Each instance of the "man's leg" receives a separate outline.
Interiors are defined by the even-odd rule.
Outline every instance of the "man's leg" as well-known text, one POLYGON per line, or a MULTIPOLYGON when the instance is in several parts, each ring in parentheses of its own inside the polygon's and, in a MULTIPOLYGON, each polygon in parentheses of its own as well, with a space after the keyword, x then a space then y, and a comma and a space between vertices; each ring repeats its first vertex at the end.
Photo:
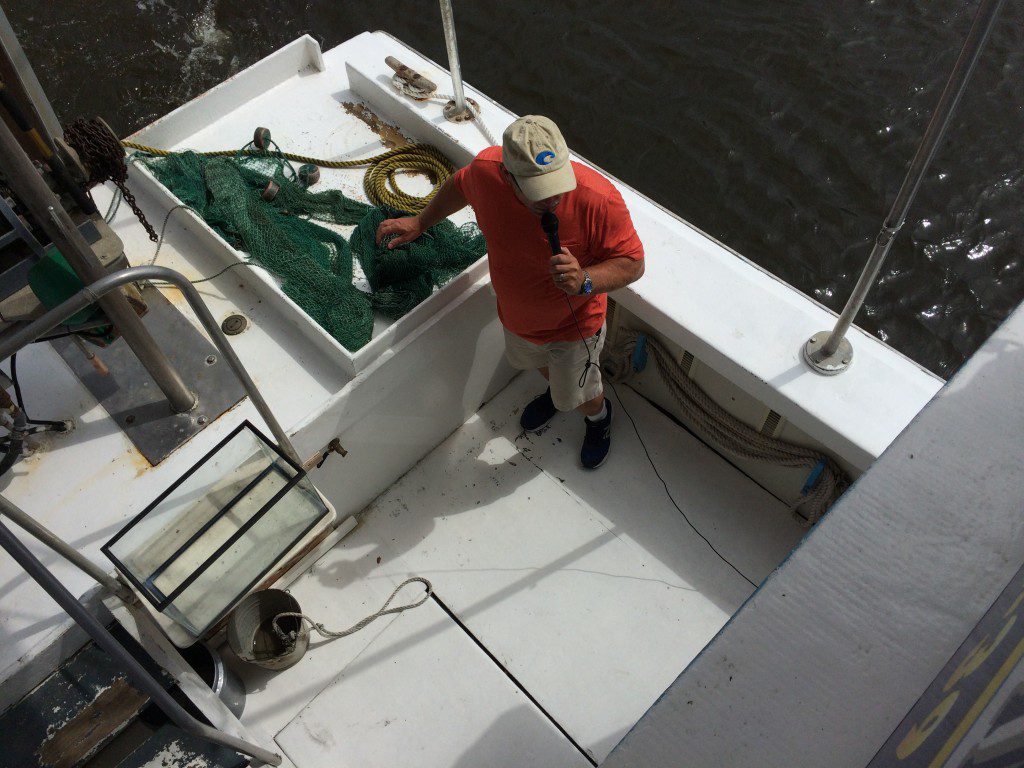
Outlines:
POLYGON ((561 410, 577 410, 585 416, 586 431, 580 454, 582 466, 591 469, 601 466, 610 450, 610 435, 612 415, 611 402, 604 397, 599 361, 605 333, 603 328, 600 333, 586 341, 557 343, 553 346, 549 363, 549 378, 554 404, 561 410))
MULTIPOLYGON (((504 329, 506 358, 513 367, 520 370, 537 370, 547 379, 549 372, 547 365, 548 355, 544 347, 529 342, 504 329)), ((527 431, 535 431, 541 429, 557 412, 551 398, 550 389, 526 405, 523 409, 520 419, 520 426, 527 431)))
MULTIPOLYGON (((551 396, 550 387, 524 407, 520 420, 520 426, 527 431, 536 431, 541 429, 553 418, 557 411, 551 396)), ((549 378, 549 368, 545 366, 536 369, 545 379, 549 378)))
POLYGON ((605 397, 602 390, 599 395, 585 402, 576 409, 587 417, 593 417, 598 415, 604 410, 605 402, 605 397))
POLYGON ((585 415, 584 419, 586 430, 580 456, 583 467, 589 469, 595 469, 603 464, 608 454, 610 447, 610 443, 612 415, 612 402, 605 398, 602 387, 601 394, 581 405, 578 409, 585 415))

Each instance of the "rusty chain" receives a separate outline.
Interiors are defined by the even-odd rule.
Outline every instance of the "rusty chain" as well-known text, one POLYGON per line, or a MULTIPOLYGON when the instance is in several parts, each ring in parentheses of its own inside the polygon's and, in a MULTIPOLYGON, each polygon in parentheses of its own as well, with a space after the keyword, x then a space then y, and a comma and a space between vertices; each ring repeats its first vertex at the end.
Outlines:
POLYGON ((118 138, 110 129, 105 122, 98 118, 87 119, 77 118, 66 127, 64 137, 67 144, 77 152, 83 165, 89 174, 86 187, 89 188, 108 180, 112 181, 120 191, 122 196, 147 232, 150 240, 154 242, 158 242, 158 236, 126 185, 127 173, 124 151, 118 138))

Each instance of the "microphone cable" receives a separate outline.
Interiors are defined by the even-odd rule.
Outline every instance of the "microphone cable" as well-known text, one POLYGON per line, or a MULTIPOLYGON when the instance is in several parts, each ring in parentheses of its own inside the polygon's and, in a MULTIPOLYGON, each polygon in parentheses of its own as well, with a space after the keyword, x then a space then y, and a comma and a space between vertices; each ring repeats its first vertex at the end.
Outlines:
MULTIPOLYGON (((608 382, 615 394, 620 406, 628 419, 650 465, 663 486, 667 497, 696 535, 701 538, 718 558, 727 565, 756 590, 758 585, 745 574, 719 551, 706 535, 699 530, 674 497, 668 485, 654 461, 631 414, 627 410, 613 382, 608 382)), ((541 225, 548 238, 553 256, 562 253, 558 235, 558 218, 552 211, 545 211, 541 217, 541 225)), ((584 336, 568 294, 564 295, 578 333, 587 351, 587 360, 579 381, 579 388, 584 388, 587 374, 591 366, 596 364, 592 359, 590 347, 584 336)))
MULTIPOLYGON (((558 219, 555 213, 549 210, 544 212, 541 216, 541 226, 548 239, 550 248, 553 256, 561 254, 561 247, 558 234, 558 219)), ((563 293, 575 326, 587 352, 587 359, 578 382, 579 389, 585 388, 586 380, 590 368, 597 364, 593 359, 590 346, 580 327, 577 316, 571 302, 569 294, 563 293)))

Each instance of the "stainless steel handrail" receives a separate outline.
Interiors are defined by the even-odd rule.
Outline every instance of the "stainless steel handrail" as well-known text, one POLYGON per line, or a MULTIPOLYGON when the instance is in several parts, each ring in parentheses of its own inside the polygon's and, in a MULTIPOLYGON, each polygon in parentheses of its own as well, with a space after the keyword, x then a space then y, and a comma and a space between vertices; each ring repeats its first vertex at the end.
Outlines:
POLYGON ((4 496, 0 495, 0 517, 6 516, 16 524, 43 544, 66 559, 123 601, 130 602, 134 600, 132 592, 113 576, 44 526, 4 496))
POLYGON ((451 0, 439 0, 450 71, 453 85, 454 106, 451 115, 445 115, 452 119, 460 119, 467 115, 467 105, 463 86, 451 0))
MULTIPOLYGON (((0 339, 0 360, 42 336, 106 294, 126 284, 146 280, 156 280, 176 285, 245 389, 249 397, 277 440, 282 451, 298 464, 302 463, 287 434, 277 420, 194 286, 181 274, 165 267, 151 265, 127 269, 104 276, 30 323, 16 328, 0 339)), ((186 731, 271 765, 281 765, 282 759, 280 755, 199 722, 186 712, 142 666, 23 544, 0 520, 0 544, 18 563, 92 638, 97 644, 126 669, 134 685, 147 694, 176 725, 186 731)), ((122 599, 132 599, 123 585, 8 500, 0 496, 0 516, 5 515, 44 544, 68 560, 122 599)))
POLYGON ((229 343, 220 326, 209 312, 199 293, 189 280, 177 271, 162 266, 150 265, 131 268, 104 276, 36 319, 12 330, 0 338, 0 360, 5 359, 25 345, 34 341, 84 308, 98 301, 102 296, 126 284, 146 280, 155 280, 173 284, 179 289, 242 385, 253 404, 277 440, 282 451, 299 466, 303 463, 288 437, 229 343))
MULTIPOLYGON (((94 283, 105 275, 106 271, 79 230, 22 148, 6 122, 0 120, 0 167, 14 191, 84 284, 94 283)), ((187 412, 195 406, 196 398, 123 295, 118 292, 104 297, 101 303, 102 308, 141 363, 168 400, 171 410, 178 413, 187 412)))
POLYGON ((853 348, 845 336, 862 306, 905 219, 923 178, 944 136, 955 108, 964 91, 1005 0, 982 0, 964 44, 890 210, 877 237, 866 264, 832 332, 823 331, 812 336, 803 347, 803 357, 815 372, 825 375, 835 375, 846 369, 853 360, 853 348))
POLYGON ((193 718, 111 634, 31 552, 7 527, 0 521, 0 545, 71 617, 97 644, 126 671, 133 685, 148 696, 177 726, 187 732, 274 766, 282 764, 281 755, 220 731, 193 718))

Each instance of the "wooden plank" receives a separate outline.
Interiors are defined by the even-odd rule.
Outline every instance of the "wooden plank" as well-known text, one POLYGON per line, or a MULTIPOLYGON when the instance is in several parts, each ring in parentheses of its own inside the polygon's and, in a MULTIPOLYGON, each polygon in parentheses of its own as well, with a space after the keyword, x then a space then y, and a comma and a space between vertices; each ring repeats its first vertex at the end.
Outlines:
POLYGON ((192 736, 171 725, 164 725, 135 751, 117 764, 118 768, 242 768, 250 764, 249 760, 229 749, 192 736))
MULTIPOLYGON (((57 670, 39 686, 0 717, 0 751, 5 766, 43 766, 47 768, 71 768, 93 754, 118 733, 148 704, 150 699, 129 684, 123 671, 95 644, 90 643, 57 670)), ((118 628, 113 628, 121 643, 135 650, 137 656, 158 679, 169 682, 128 636, 118 628)))

